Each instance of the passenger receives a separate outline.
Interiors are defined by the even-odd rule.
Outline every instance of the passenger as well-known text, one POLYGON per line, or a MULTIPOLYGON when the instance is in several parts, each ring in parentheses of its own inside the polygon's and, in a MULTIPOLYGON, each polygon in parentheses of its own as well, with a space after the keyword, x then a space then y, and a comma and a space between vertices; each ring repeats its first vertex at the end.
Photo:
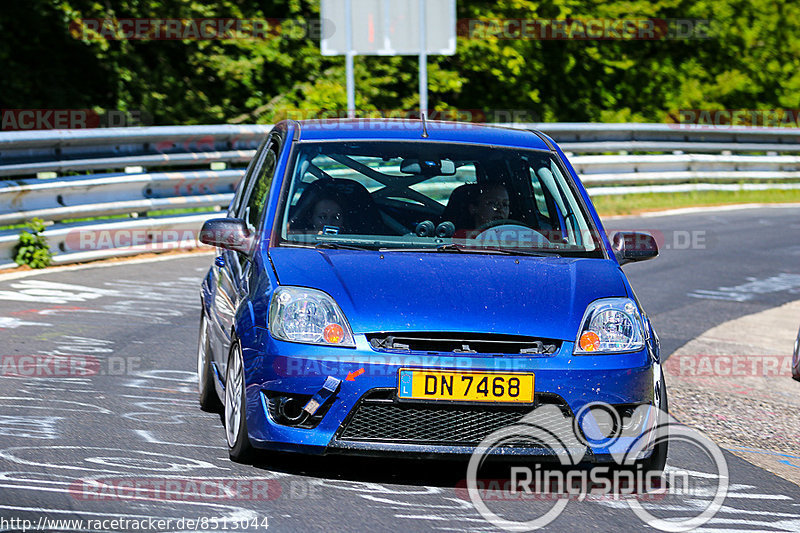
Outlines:
POLYGON ((297 206, 297 213, 290 222, 290 231, 296 232, 321 234, 326 233, 334 234, 345 233, 347 220, 343 208, 344 204, 342 197, 334 187, 315 183, 309 186, 302 196, 297 206))
POLYGON ((321 198, 315 203, 311 216, 311 222, 312 228, 316 233, 320 234, 324 233, 326 227, 335 227, 338 231, 342 231, 343 223, 343 213, 339 202, 332 198, 321 198))

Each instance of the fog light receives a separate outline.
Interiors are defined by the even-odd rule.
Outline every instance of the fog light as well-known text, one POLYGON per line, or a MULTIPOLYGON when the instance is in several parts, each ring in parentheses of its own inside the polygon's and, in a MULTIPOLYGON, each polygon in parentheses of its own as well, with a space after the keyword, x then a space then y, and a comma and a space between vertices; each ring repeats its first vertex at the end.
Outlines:
POLYGON ((290 425, 298 423, 304 417, 303 404, 295 398, 287 397, 283 397, 278 400, 277 409, 278 416, 290 425))

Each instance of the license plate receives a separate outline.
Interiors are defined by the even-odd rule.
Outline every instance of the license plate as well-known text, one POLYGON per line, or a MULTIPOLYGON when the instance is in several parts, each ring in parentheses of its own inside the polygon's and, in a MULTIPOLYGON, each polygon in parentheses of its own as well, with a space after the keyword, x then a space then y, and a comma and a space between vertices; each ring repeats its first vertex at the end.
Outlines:
POLYGON ((426 400, 491 403, 532 403, 534 391, 534 373, 495 373, 421 370, 417 369, 399 369, 398 400, 426 400))

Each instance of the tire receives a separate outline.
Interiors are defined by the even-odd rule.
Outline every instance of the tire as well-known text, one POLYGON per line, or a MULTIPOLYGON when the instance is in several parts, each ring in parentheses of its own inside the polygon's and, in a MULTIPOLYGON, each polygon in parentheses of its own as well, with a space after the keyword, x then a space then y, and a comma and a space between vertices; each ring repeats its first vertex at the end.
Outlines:
POLYGON ((236 462, 250 462, 254 455, 254 450, 249 440, 246 419, 246 401, 242 352, 238 340, 234 340, 231 350, 226 372, 224 422, 230 459, 236 462))
POLYGON ((669 411, 667 391, 664 377, 662 373, 660 381, 660 397, 658 398, 659 418, 656 433, 656 444, 650 457, 636 463, 642 467, 645 473, 650 473, 653 475, 663 475, 666 464, 668 452, 668 440, 669 432, 668 415, 669 411))
POLYGON ((214 412, 218 413, 221 409, 222 405, 216 392, 213 371, 209 354, 208 327, 205 311, 201 311, 201 316, 198 340, 197 365, 198 389, 199 404, 202 410, 208 412, 214 412))

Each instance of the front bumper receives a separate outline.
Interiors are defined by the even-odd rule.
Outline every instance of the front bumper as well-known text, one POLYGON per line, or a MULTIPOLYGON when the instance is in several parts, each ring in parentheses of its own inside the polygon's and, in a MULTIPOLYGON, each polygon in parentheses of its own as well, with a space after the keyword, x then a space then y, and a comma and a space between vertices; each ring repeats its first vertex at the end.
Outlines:
MULTIPOLYGON (((258 448, 316 454, 327 453, 437 455, 469 455, 483 438, 495 429, 513 424, 536 407, 556 405, 565 417, 555 425, 567 427, 584 406, 593 402, 603 402, 614 405, 652 404, 658 368, 648 351, 616 355, 574 356, 572 342, 563 342, 556 354, 499 356, 477 354, 378 352, 371 347, 363 335, 356 335, 356 349, 304 345, 274 340, 266 329, 255 327, 241 337, 245 367, 248 433, 252 444, 258 448), (496 372, 533 372, 535 376, 535 405, 522 407, 473 406, 399 403, 394 399, 398 381, 398 369, 411 367, 496 372), (310 397, 318 391, 328 375, 342 380, 340 388, 323 408, 324 415, 310 430, 277 423, 270 411, 269 399, 284 394, 310 397), (360 431, 351 431, 356 417, 364 418, 366 403, 371 410, 367 422, 360 420, 360 431), (427 431, 418 424, 429 424, 430 438, 425 437, 427 431), (365 428, 364 423, 373 423, 374 431, 365 428), (391 418, 381 425, 381 416, 402 418, 391 418), (403 434, 403 424, 414 430, 403 434), (460 428, 448 428, 452 424, 461 424, 460 428)), ((638 430, 612 441, 592 441, 579 433, 577 446, 585 461, 604 462, 626 448, 652 426, 655 415, 651 412, 638 430)), ((518 444, 496 452, 511 455, 534 455, 553 458, 552 450, 518 444)))

